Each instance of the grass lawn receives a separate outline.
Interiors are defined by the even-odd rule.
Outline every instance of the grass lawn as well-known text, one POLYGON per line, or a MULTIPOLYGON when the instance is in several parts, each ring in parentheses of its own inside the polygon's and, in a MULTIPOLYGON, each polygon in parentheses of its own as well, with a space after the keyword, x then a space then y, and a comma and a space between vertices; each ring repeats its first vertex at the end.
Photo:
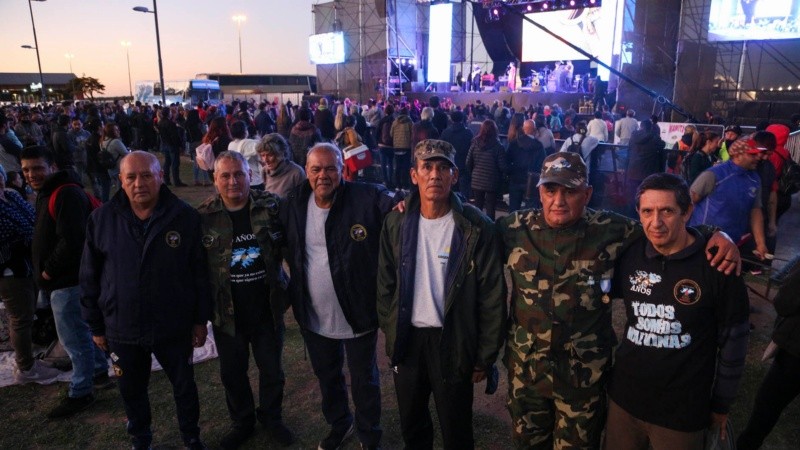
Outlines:
MULTIPOLYGON (((35 384, 0 389, 0 449, 109 449, 128 448, 129 442, 125 429, 125 415, 116 389, 97 392, 97 403, 86 411, 68 419, 51 421, 45 418, 46 413, 58 403, 66 388, 65 383, 43 387, 35 384)), ((299 439, 291 448, 314 449, 329 429, 321 415, 319 390, 309 362, 305 357, 302 339, 292 316, 288 312, 284 362, 286 385, 284 404, 284 421, 299 439)), ((775 314, 770 303, 751 295, 751 300, 760 312, 752 315, 755 328, 751 336, 747 367, 738 398, 731 415, 734 428, 740 432, 747 419, 758 387, 769 365, 760 361, 760 357, 769 339, 775 314)), ((505 370, 501 367, 501 384, 496 394, 489 396, 483 394, 483 383, 475 388, 475 436, 477 449, 511 449, 510 421, 505 408, 507 387, 505 370)), ((195 365, 196 380, 200 391, 202 437, 214 449, 229 425, 224 395, 218 372, 218 359, 195 365)), ((154 445, 158 448, 183 448, 177 428, 170 384, 162 372, 152 373, 150 392, 153 414, 154 445)), ((402 449, 394 387, 383 349, 383 340, 381 335, 378 342, 379 367, 381 371, 383 444, 386 449, 402 449)), ((795 401, 785 411, 778 425, 764 445, 765 449, 796 449, 800 439, 800 401, 795 401)), ((194 206, 213 193, 213 187, 192 187, 172 190, 194 206)), ((259 431, 244 448, 280 448, 259 431)), ((188 158, 182 158, 182 180, 190 185, 193 181, 188 158)), ((352 449, 358 448, 357 440, 352 439, 345 448, 352 449)), ((251 363, 251 383, 255 383, 255 369, 251 363)), ((615 322, 619 325, 620 315, 615 313, 615 322)), ((757 284, 758 280, 751 280, 750 285, 757 284)))

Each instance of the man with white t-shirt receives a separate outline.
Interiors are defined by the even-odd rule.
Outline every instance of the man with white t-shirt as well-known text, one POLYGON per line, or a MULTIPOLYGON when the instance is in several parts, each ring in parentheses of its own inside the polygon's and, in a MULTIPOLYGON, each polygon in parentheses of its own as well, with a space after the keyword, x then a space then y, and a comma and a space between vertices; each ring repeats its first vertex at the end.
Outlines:
POLYGON ((444 140, 422 140, 415 148, 411 179, 416 186, 405 203, 405 213, 393 212, 387 217, 381 236, 378 269, 378 317, 386 339, 386 350, 392 365, 405 448, 431 449, 433 445, 433 424, 428 406, 430 395, 433 394, 445 449, 474 448, 472 424, 473 384, 487 379, 487 392, 492 393, 496 387, 495 361, 504 339, 506 311, 506 288, 500 254, 500 245, 491 220, 472 205, 464 203, 450 190, 459 181, 454 148, 444 140))
POLYGON ((286 234, 287 258, 291 275, 289 293, 293 311, 305 341, 314 372, 319 381, 322 397, 322 412, 332 430, 319 444, 319 449, 337 449, 355 430, 363 449, 380 448, 381 433, 380 418, 380 388, 376 357, 376 347, 378 322, 375 303, 379 236, 384 217, 397 202, 383 186, 342 181, 342 153, 335 145, 323 143, 314 146, 307 155, 306 170, 308 181, 290 191, 280 205, 279 214, 286 234), (349 409, 343 366, 346 353, 355 413, 355 418, 349 409))

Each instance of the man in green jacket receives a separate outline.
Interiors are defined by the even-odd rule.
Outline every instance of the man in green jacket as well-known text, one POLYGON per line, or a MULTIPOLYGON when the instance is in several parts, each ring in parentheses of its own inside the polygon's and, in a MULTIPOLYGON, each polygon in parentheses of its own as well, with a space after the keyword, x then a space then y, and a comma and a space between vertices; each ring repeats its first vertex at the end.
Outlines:
POLYGON ((199 208, 202 219, 203 242, 208 254, 209 273, 214 303, 213 312, 214 334, 220 361, 220 372, 232 426, 219 445, 224 449, 236 449, 253 434, 256 419, 266 428, 272 439, 286 447, 294 442, 294 437, 282 422, 281 411, 285 378, 281 363, 284 335, 283 315, 286 309, 285 291, 286 280, 281 268, 279 247, 282 234, 277 217, 278 209, 278 197, 271 193, 250 190, 250 169, 242 154, 235 152, 222 152, 215 161, 214 183, 218 193, 205 201, 199 208), (259 406, 256 408, 247 372, 251 348, 259 371, 259 406))
POLYGON ((416 188, 406 202, 405 213, 393 212, 388 215, 381 233, 378 275, 378 298, 377 309, 380 326, 386 336, 386 349, 393 368, 403 438, 406 448, 429 449, 433 447, 433 425, 428 407, 429 397, 433 393, 442 432, 444 449, 473 448, 472 417, 473 385, 493 375, 494 364, 502 344, 506 313, 506 288, 500 256, 500 244, 490 219, 472 206, 463 204, 450 190, 458 181, 458 170, 454 163, 455 151, 448 142, 437 140, 424 140, 414 148, 415 164, 409 173, 416 188))

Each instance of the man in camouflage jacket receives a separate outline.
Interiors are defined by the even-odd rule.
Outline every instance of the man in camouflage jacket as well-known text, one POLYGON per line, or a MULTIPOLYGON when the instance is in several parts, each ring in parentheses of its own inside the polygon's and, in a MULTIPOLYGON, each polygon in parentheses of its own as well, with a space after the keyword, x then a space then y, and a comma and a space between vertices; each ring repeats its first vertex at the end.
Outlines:
MULTIPOLYGON (((599 448, 606 410, 605 395, 606 376, 611 364, 611 351, 616 341, 611 326, 610 290, 615 261, 626 247, 643 235, 641 228, 635 221, 613 213, 586 209, 593 188, 587 184, 586 167, 579 154, 559 152, 546 157, 538 186, 543 206, 541 210, 521 210, 499 220, 498 227, 504 243, 506 262, 512 278, 511 312, 509 333, 504 359, 509 373, 509 410, 512 417, 513 437, 516 448, 531 449, 574 448, 599 448)), ((738 255, 734 245, 723 237, 714 236, 707 248, 721 246, 711 263, 729 272, 737 267, 738 255)))
POLYGON ((282 403, 285 378, 281 363, 285 327, 283 317, 286 307, 286 278, 281 268, 279 247, 282 234, 277 217, 279 200, 276 195, 266 192, 250 190, 250 170, 245 159, 238 152, 222 152, 215 161, 214 182, 219 194, 207 199, 198 209, 201 215, 203 234, 202 242, 207 251, 211 291, 214 302, 212 319, 220 362, 220 373, 232 422, 231 430, 223 437, 220 446, 226 449, 237 448, 253 433, 256 420, 263 424, 272 438, 282 445, 290 445, 294 439, 291 433, 282 423, 282 403), (251 348, 259 370, 258 409, 254 401, 247 372, 251 348))

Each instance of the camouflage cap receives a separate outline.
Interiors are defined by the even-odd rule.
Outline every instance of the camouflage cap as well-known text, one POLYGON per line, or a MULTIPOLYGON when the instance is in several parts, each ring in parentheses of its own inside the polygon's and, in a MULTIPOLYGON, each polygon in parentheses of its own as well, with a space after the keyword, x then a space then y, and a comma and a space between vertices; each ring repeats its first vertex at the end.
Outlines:
POLYGON ((449 161, 455 168, 456 166, 454 159, 455 157, 455 149, 451 144, 445 141, 434 139, 427 139, 420 142, 415 146, 414 155, 415 160, 443 159, 449 161))
POLYGON ((587 169, 583 160, 579 154, 571 152, 557 152, 546 157, 543 164, 540 178, 537 187, 547 183, 556 183, 571 188, 583 187, 587 185, 587 169))
POLYGON ((749 136, 735 141, 728 150, 729 155, 732 156, 738 155, 744 153, 758 153, 769 150, 767 148, 757 143, 752 139, 749 136))

